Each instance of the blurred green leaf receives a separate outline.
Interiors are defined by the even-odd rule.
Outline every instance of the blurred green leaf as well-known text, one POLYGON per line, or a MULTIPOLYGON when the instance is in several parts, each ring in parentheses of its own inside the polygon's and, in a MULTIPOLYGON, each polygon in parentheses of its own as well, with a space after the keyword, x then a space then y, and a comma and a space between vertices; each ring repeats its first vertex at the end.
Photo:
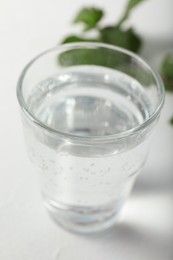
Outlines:
POLYGON ((173 116, 170 120, 170 124, 173 125, 173 116))
POLYGON ((125 56, 120 53, 116 53, 112 50, 106 50, 103 48, 93 49, 87 48, 89 49, 85 49, 81 47, 81 48, 73 50, 69 50, 59 56, 58 61, 63 67, 73 66, 80 65, 93 65, 104 66, 112 68, 117 68, 117 66, 121 66, 122 63, 124 63, 124 57, 125 56))
POLYGON ((66 43, 79 42, 95 42, 100 40, 97 39, 89 39, 88 37, 88 39, 80 37, 73 35, 70 36, 64 39, 62 43, 66 43))
POLYGON ((84 31, 86 31, 96 27, 98 23, 101 19, 102 18, 104 13, 103 12, 101 9, 95 8, 91 7, 93 8, 83 8, 78 14, 74 21, 74 23, 83 23, 84 25, 84 31))
POLYGON ((100 37, 102 42, 106 43, 111 44, 125 48, 134 52, 138 52, 141 46, 141 39, 137 36, 132 28, 129 29, 125 31, 122 30, 118 27, 113 27, 109 26, 111 27, 106 27, 101 30, 100 31, 100 37))
POLYGON ((173 91, 173 53, 170 53, 166 55, 161 65, 161 74, 165 85, 165 89, 168 91, 173 91))
POLYGON ((124 21, 128 19, 129 15, 133 8, 145 0, 131 0, 128 2, 123 14, 118 23, 117 26, 120 27, 124 21))
MULTIPOLYGON (((98 23, 102 18, 104 13, 101 9, 92 7, 88 8, 83 8, 78 14, 74 21, 76 23, 82 23, 84 26, 84 31, 89 30, 94 28, 99 36, 96 38, 88 38, 88 35, 83 32, 82 37, 77 35, 72 35, 64 39, 62 43, 79 42, 101 42, 119 46, 134 52, 138 52, 141 46, 141 41, 140 37, 136 34, 132 28, 124 30, 120 27, 121 23, 128 17, 130 11, 138 4, 145 0, 130 0, 128 3, 123 15, 121 21, 118 26, 112 26, 101 28, 98 27, 98 23)), ((70 51, 68 51, 59 57, 59 61, 62 66, 69 66, 81 64, 89 64, 96 65, 105 66, 113 68, 117 68, 117 66, 124 66, 122 59, 117 53, 116 57, 109 59, 109 64, 106 64, 107 60, 107 52, 104 57, 104 49, 100 50, 100 49, 93 50, 85 49, 81 49, 70 51)), ((127 68, 122 68, 125 70, 127 68)), ((135 70, 135 75, 137 73, 135 70)), ((132 74, 134 73, 133 69, 132 74)))

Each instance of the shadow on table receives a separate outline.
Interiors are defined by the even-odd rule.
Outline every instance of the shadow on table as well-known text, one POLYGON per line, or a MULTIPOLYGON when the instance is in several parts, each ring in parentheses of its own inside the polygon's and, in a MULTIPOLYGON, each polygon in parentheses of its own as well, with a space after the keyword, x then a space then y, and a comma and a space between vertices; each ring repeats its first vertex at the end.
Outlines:
POLYGON ((154 235, 150 232, 145 232, 134 226, 126 224, 122 224, 113 228, 112 231, 99 237, 89 238, 84 238, 78 237, 66 247, 59 251, 55 259, 58 260, 107 260, 168 260, 172 260, 173 252, 171 252, 172 244, 173 240, 168 241, 164 238, 160 237, 159 239, 154 235))
MULTIPOLYGON (((172 233, 162 232, 162 228, 157 228, 160 220, 164 230, 164 225, 163 218, 167 219, 167 214, 171 213, 171 209, 164 213, 162 207, 164 203, 160 205, 159 198, 157 201, 157 197, 172 189, 173 182, 173 178, 172 174, 168 175, 170 177, 157 181, 155 178, 151 179, 148 171, 146 178, 145 173, 138 178, 135 186, 130 201, 137 200, 137 204, 133 203, 132 208, 130 204, 130 212, 126 211, 126 220, 116 226, 110 231, 98 237, 87 237, 87 238, 70 235, 71 241, 67 246, 59 251, 55 259, 58 260, 108 260, 173 260, 173 252, 172 248, 173 242, 173 226, 169 228, 172 229, 172 233), (144 215, 138 213, 143 209, 144 215), (155 213, 156 215, 156 225, 152 222, 155 221, 155 213), (150 197, 152 201, 150 204, 150 197)), ((170 223, 170 218, 168 215, 168 220, 170 223)))
POLYGON ((173 187, 173 176, 172 171, 173 173, 173 167, 168 167, 171 169, 157 169, 157 173, 152 174, 154 173, 152 171, 150 174, 150 170, 147 170, 142 173, 137 179, 132 192, 132 196, 135 196, 149 194, 156 194, 164 192, 171 191, 173 187))
POLYGON ((130 259, 150 260, 148 259, 157 260, 167 259, 171 260, 171 253, 170 253, 172 246, 171 247, 172 242, 164 238, 159 237, 151 231, 147 230, 141 230, 141 228, 133 225, 123 224, 114 228, 108 235, 104 237, 103 241, 108 241, 104 243, 108 245, 106 247, 107 252, 112 251, 111 255, 115 255, 116 259, 125 259, 132 260, 130 259))

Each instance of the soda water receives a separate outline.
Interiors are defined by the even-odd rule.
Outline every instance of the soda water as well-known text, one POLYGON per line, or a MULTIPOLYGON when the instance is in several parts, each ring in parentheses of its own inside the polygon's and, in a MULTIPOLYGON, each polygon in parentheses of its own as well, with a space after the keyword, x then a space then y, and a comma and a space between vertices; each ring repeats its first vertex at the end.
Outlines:
POLYGON ((118 143, 114 144, 110 143, 107 144, 102 141, 115 135, 115 137, 131 131, 139 126, 148 118, 151 107, 150 101, 144 89, 138 81, 127 75, 121 72, 106 68, 94 66, 76 66, 73 68, 66 69, 52 76, 37 84, 28 99, 27 104, 30 110, 36 119, 57 134, 68 136, 66 142, 56 141, 44 133, 39 137, 32 134, 26 133, 30 156, 35 165, 40 172, 42 190, 46 205, 55 219, 63 225, 63 221, 70 219, 71 222, 78 222, 82 223, 86 222, 93 223, 96 219, 100 221, 110 217, 118 211, 130 192, 132 185, 144 162, 146 153, 145 144, 144 140, 135 144, 133 139, 133 144, 128 140, 121 142, 121 137, 118 143), (76 137, 80 142, 74 141, 76 137), (94 142, 99 137, 100 141, 94 142), (91 144, 87 143, 90 139, 91 144), (83 144, 83 140, 87 142, 83 144))

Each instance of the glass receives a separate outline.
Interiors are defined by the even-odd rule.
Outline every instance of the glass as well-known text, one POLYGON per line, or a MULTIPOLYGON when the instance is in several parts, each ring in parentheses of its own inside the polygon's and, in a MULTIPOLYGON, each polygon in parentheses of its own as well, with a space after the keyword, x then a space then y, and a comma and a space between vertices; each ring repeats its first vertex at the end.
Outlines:
POLYGON ((25 137, 29 156, 39 174, 41 190, 45 205, 51 217, 61 226, 69 231, 81 234, 93 234, 105 231, 117 223, 120 211, 130 192, 136 178, 145 163, 153 128, 158 120, 164 100, 164 88, 160 77, 148 64, 135 54, 120 48, 108 45, 96 43, 76 43, 63 45, 49 50, 38 56, 27 65, 23 71, 18 82, 17 91, 18 100, 20 105, 25 137))

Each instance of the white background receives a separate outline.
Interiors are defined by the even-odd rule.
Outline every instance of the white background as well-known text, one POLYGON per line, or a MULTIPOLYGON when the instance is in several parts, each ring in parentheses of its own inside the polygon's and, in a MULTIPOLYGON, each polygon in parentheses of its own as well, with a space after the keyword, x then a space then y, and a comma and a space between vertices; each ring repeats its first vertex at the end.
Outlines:
MULTIPOLYGON (((22 69, 27 62, 40 52, 59 43, 65 35, 79 30, 81 26, 74 28, 70 23, 76 13, 83 5, 92 6, 94 1, 68 0, 12 0, 0 1, 0 116, 1 120, 0 133, 0 153, 1 157, 0 168, 0 260, 67 260, 71 259, 98 260, 108 259, 129 260, 173 260, 173 222, 173 128, 167 123, 172 114, 173 106, 173 95, 167 94, 165 104, 148 162, 143 173, 137 182, 132 195, 125 206, 124 220, 121 225, 115 228, 109 233, 99 238, 82 238, 67 233, 56 226, 48 217, 42 205, 35 174, 26 155, 15 92, 17 80, 22 69)), ((142 55, 157 67, 163 55, 168 49, 173 48, 173 0, 145 0, 133 13, 129 22, 144 39, 142 55)), ((127 0, 95 0, 94 6, 104 7, 106 14, 103 24, 108 24, 118 20, 127 0)))

